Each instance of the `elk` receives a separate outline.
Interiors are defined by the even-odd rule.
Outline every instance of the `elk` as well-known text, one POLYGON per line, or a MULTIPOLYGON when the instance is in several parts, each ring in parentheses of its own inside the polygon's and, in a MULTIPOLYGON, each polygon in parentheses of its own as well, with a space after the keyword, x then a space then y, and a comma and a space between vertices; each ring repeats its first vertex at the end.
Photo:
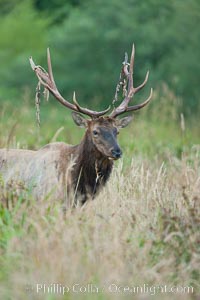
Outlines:
POLYGON ((93 199, 96 195, 109 179, 113 166, 113 162, 122 156, 122 152, 117 141, 117 136, 120 129, 125 127, 132 121, 132 116, 126 116, 122 118, 117 118, 122 114, 138 110, 146 106, 149 102, 152 96, 152 88, 148 98, 142 103, 135 105, 129 105, 135 94, 141 90, 147 83, 149 72, 147 72, 145 79, 138 87, 134 87, 133 82, 133 74, 135 49, 133 44, 130 62, 128 64, 128 57, 125 53, 125 60, 122 65, 119 82, 117 86, 112 110, 109 115, 110 107, 102 111, 94 111, 80 106, 74 94, 72 103, 65 99, 59 92, 54 79, 49 49, 47 49, 47 56, 48 72, 44 70, 41 66, 35 64, 31 56, 30 60, 30 64, 38 79, 40 84, 54 96, 54 98, 67 108, 73 111, 72 116, 75 124, 86 129, 83 139, 78 145, 69 145, 62 142, 57 142, 48 144, 36 151, 26 150, 4 149, 0 150, 0 172, 7 183, 11 180, 20 181, 27 185, 31 185, 33 193, 37 199, 44 197, 47 194, 52 194, 53 199, 59 199, 66 201, 67 205, 72 205, 83 204, 89 199, 93 199), (118 100, 119 89, 123 89, 123 98, 120 104, 116 107, 115 104, 118 100))

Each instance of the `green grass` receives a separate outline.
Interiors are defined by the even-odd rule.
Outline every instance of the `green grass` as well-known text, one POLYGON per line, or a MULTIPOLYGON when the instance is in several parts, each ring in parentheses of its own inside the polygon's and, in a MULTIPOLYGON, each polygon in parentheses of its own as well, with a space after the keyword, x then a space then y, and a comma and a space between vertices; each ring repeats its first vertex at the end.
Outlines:
MULTIPOLYGON (((47 199, 42 202, 35 202, 30 191, 25 188, 20 197, 16 194, 14 187, 5 192, 3 178, 0 181, 0 299, 10 300, 37 299, 53 300, 58 299, 120 299, 126 294, 126 299, 137 299, 138 295, 128 292, 112 293, 108 288, 112 284, 122 287, 144 286, 172 286, 193 287, 195 292, 183 295, 174 293, 152 295, 152 299, 192 299, 200 293, 199 285, 200 275, 200 249, 199 245, 200 235, 200 200, 199 196, 200 180, 200 167, 199 128, 197 120, 186 120, 184 126, 173 95, 167 95, 162 99, 160 108, 156 97, 154 104, 143 112, 138 112, 131 126, 121 131, 119 141, 124 154, 123 159, 116 163, 110 181, 97 198, 83 207, 67 211, 64 216, 58 201, 51 202, 47 199), (70 291, 63 296, 35 291, 37 283, 50 285, 54 283, 70 287, 70 291), (90 283, 99 287, 101 293, 77 293, 72 291, 75 283, 85 286, 90 283), (35 289, 31 293, 29 285, 35 289)), ((34 105, 26 95, 25 99, 14 104, 9 101, 0 104, 0 146, 36 149, 54 140, 77 144, 85 132, 73 124, 70 113, 58 104, 43 103, 41 109, 41 127, 37 128, 34 105), (63 126, 63 131, 57 131, 63 126)), ((149 293, 146 299, 151 299, 149 293)))
MULTIPOLYGON (((185 130, 181 129, 181 113, 177 113, 177 104, 174 100, 173 107, 166 95, 166 98, 159 103, 160 99, 154 99, 154 103, 143 111, 135 113, 135 117, 130 127, 125 129, 120 132, 119 141, 125 153, 125 160, 130 154, 134 155, 143 154, 148 156, 165 155, 169 152, 180 157, 182 152, 190 149, 194 145, 199 143, 199 128, 197 119, 193 120, 192 117, 185 121, 185 130), (168 107, 163 111, 163 105, 168 107)), ((35 114, 34 100, 28 96, 25 100, 23 98, 15 103, 9 101, 0 103, 0 114, 1 118, 0 129, 0 146, 3 147, 5 146, 23 148, 36 149, 53 140, 62 141, 72 144, 79 143, 84 133, 84 129, 80 129, 73 123, 70 112, 50 98, 50 103, 43 101, 40 109, 41 119, 41 124, 40 129, 37 125, 35 114)))

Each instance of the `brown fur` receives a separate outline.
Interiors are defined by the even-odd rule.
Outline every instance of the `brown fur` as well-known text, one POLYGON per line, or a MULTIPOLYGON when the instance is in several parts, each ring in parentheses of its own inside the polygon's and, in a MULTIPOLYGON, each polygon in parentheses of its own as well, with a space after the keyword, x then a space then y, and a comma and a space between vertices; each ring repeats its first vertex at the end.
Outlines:
MULTIPOLYGON (((82 204, 89 198, 93 198, 106 183, 111 173, 113 165, 112 155, 112 149, 116 149, 121 152, 116 140, 117 128, 115 120, 104 116, 94 120, 86 120, 81 117, 78 122, 84 122, 87 129, 83 138, 80 144, 74 146, 63 143, 52 143, 45 146, 37 151, 8 149, 0 149, 0 174, 2 174, 6 187, 8 187, 10 181, 23 182, 26 186, 31 187, 34 196, 38 199, 45 197, 48 194, 52 194, 52 199, 61 199, 66 202, 68 206, 75 203, 79 200, 82 204), (98 137, 94 137, 94 130, 99 132, 98 137)), ((78 125, 77 120, 74 120, 78 125)), ((80 116, 75 115, 80 118, 80 116)))

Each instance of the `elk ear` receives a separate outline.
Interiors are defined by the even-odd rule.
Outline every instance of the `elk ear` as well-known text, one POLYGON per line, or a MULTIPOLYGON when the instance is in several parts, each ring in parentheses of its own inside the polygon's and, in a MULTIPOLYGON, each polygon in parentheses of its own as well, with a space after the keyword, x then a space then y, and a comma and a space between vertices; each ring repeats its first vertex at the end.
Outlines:
POLYGON ((83 116, 78 113, 74 112, 72 112, 72 117, 76 125, 80 126, 78 127, 86 128, 87 126, 87 121, 83 116))
POLYGON ((133 120, 133 116, 127 116, 121 119, 116 119, 116 126, 120 129, 125 127, 133 120))

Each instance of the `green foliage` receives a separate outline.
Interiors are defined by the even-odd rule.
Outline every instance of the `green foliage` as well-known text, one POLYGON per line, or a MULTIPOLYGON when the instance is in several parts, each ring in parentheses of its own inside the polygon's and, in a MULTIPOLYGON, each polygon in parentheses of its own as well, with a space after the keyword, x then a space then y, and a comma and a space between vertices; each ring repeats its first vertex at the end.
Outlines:
MULTIPOLYGON (((138 45, 137 41, 140 34, 137 28, 138 26, 137 21, 134 17, 134 12, 135 4, 131 1, 127 1, 125 6, 121 1, 111 0, 113 1, 94 1, 79 8, 73 10, 69 17, 63 24, 62 31, 59 27, 55 29, 51 44, 58 49, 54 64, 55 66, 54 70, 60 87, 64 94, 69 96, 69 93, 76 89, 79 96, 88 103, 89 102, 95 106, 95 102, 103 102, 105 107, 113 98, 115 88, 121 68, 121 64, 124 58, 124 52, 128 50, 130 54, 133 40, 138 45)), ((141 66, 143 61, 148 62, 138 55, 136 61, 136 67, 137 81, 144 77, 147 65, 143 64, 143 67, 139 72, 137 66, 141 66)), ((139 45, 136 52, 140 53, 139 45)))
POLYGON ((0 14, 2 15, 10 13, 16 6, 17 5, 22 1, 20 0, 14 0, 10 1, 4 0, 0 0, 0 14))
MULTIPOLYGON (((47 45, 51 47, 53 64, 56 81, 63 94, 69 98, 75 89, 82 103, 86 103, 94 108, 105 107, 112 100, 114 93, 125 51, 130 54, 132 43, 136 44, 135 85, 139 84, 143 79, 146 71, 150 69, 150 77, 147 89, 151 86, 162 86, 163 82, 167 84, 174 93, 182 97, 183 101, 180 110, 186 112, 190 111, 194 113, 198 110, 199 85, 198 80, 200 74, 199 59, 199 43, 200 39, 198 27, 200 17, 198 0, 184 1, 179 0, 163 2, 156 0, 145 1, 131 0, 124 2, 117 0, 89 0, 82 2, 78 0, 41 1, 37 0, 21 1, 16 0, 12 1, 0 0, 1 11, 0 30, 1 37, 0 46, 0 58, 1 62, 0 79, 1 84, 0 93, 12 95, 13 89, 17 94, 22 87, 27 86, 33 88, 34 76, 29 67, 28 58, 32 54, 36 61, 45 67, 46 63, 45 55, 47 45)), ((147 95, 147 91, 141 93, 143 98, 147 95)))
POLYGON ((158 75, 165 80, 174 90, 176 94, 180 95, 183 99, 183 106, 185 111, 189 110, 193 113, 199 109, 199 86, 198 79, 200 75, 200 66, 198 62, 200 58, 199 50, 200 32, 198 26, 200 19, 200 4, 199 0, 183 1, 176 0, 173 4, 173 16, 170 20, 170 23, 167 27, 167 35, 165 38, 167 45, 165 58, 160 62, 158 75))
POLYGON ((0 55, 1 67, 0 72, 1 86, 0 90, 1 96, 3 92, 10 95, 13 90, 19 91, 23 86, 30 86, 33 81, 28 59, 32 53, 40 57, 46 46, 46 34, 45 34, 48 23, 48 19, 42 19, 32 8, 31 2, 24 1, 19 4, 8 14, 1 18, 0 23, 0 33, 1 37, 0 44, 0 55))
POLYGON ((26 217, 26 213, 24 212, 21 216, 20 214, 20 218, 14 221, 18 213, 18 211, 21 206, 23 201, 25 201, 24 197, 20 196, 16 197, 16 190, 14 189, 5 195, 5 193, 2 193, 2 187, 0 186, 1 195, 0 198, 0 248, 5 249, 8 243, 12 238, 16 237, 20 237, 23 233, 23 227, 26 217), (11 205, 12 203, 13 207, 11 209, 11 205), (15 207, 14 204, 14 198, 15 200, 15 207))
POLYGON ((198 100, 199 88, 198 83, 199 65, 195 62, 199 60, 198 44, 200 39, 198 27, 199 19, 198 9, 199 3, 195 0, 189 3, 185 1, 170 1, 163 3, 153 0, 147 2, 137 1, 128 1, 124 3, 118 0, 102 1, 94 0, 73 10, 65 22, 54 31, 50 38, 50 44, 57 53, 53 52, 56 77, 60 87, 64 94, 68 96, 76 89, 83 101, 92 103, 95 107, 95 102, 103 102, 104 106, 113 98, 115 86, 124 56, 124 50, 130 53, 132 41, 136 46, 135 80, 136 84, 142 81, 146 70, 150 68, 150 85, 156 87, 166 81, 184 100, 182 110, 186 111, 198 108, 198 100))
POLYGON ((78 0, 34 0, 33 2, 36 9, 45 13, 45 15, 50 15, 53 23, 57 24, 62 23, 63 20, 68 17, 69 14, 71 10, 75 6, 80 5, 78 4, 82 1, 78 0))

